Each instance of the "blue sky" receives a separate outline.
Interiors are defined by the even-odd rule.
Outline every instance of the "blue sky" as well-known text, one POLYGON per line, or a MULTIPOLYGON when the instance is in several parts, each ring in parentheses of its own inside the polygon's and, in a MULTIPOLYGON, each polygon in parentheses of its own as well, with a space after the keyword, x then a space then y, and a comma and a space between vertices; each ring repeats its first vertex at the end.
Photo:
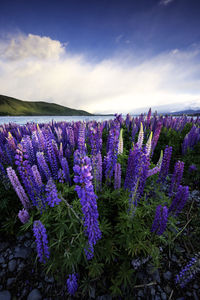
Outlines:
POLYGON ((44 1, 1 0, 0 8, 0 93, 26 100, 41 100, 54 102, 71 107, 84 109, 93 112, 132 112, 150 107, 167 110, 173 110, 200 106, 200 0, 102 0, 44 1))

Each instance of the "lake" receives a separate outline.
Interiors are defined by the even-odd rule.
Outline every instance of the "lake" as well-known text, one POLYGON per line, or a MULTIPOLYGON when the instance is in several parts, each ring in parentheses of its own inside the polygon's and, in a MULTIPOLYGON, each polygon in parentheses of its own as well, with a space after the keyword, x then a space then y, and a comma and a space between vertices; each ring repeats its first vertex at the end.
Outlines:
POLYGON ((13 123, 15 123, 19 125, 24 125, 29 122, 30 123, 34 122, 35 123, 48 123, 52 121, 60 122, 63 121, 70 122, 75 121, 73 122, 80 121, 88 121, 95 120, 98 122, 106 120, 114 119, 114 116, 1 116, 0 119, 0 124, 13 123))

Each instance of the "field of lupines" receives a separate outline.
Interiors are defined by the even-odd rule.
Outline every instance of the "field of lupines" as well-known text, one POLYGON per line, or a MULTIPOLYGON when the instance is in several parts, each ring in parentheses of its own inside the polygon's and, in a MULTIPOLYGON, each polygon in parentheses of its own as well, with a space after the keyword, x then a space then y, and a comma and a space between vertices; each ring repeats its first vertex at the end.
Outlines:
POLYGON ((39 124, 29 123, 24 126, 9 124, 0 125, 0 191, 2 196, 0 209, 1 233, 8 237, 31 229, 37 245, 37 258, 47 274, 53 274, 57 280, 67 286, 67 294, 79 298, 88 299, 94 289, 97 296, 107 292, 113 296, 130 297, 137 282, 137 267, 149 260, 155 268, 162 268, 162 251, 170 251, 178 239, 183 238, 187 243, 187 236, 183 235, 188 224, 193 222, 193 254, 190 261, 184 261, 182 267, 174 276, 174 284, 178 287, 184 288, 198 273, 200 269, 199 239, 200 233, 200 213, 193 205, 187 203, 190 192, 194 189, 200 189, 200 118, 178 117, 151 115, 151 108, 147 114, 136 117, 116 115, 115 119, 99 123, 95 121, 85 122, 52 122, 48 124, 39 124), (191 219, 186 218, 187 211, 194 213, 191 219))

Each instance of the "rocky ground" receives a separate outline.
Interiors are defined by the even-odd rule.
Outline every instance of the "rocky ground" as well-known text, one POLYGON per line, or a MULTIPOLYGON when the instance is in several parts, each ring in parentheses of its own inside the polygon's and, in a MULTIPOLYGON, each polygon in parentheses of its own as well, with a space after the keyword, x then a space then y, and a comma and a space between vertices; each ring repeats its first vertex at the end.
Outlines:
MULTIPOLYGON (((23 235, 19 236, 15 239, 9 241, 4 238, 0 238, 0 300, 4 300, 15 299, 19 300, 24 299, 33 300, 46 299, 70 299, 67 293, 67 289, 55 281, 53 277, 49 277, 45 275, 40 264, 35 262, 36 252, 36 246, 31 233, 28 232, 23 235)), ((172 299, 179 300, 192 299, 196 300, 200 299, 200 272, 185 288, 181 288, 174 283, 175 276, 189 261, 195 253, 191 253, 192 246, 177 241, 175 248, 171 251, 164 249, 160 249, 163 251, 162 260, 162 268, 154 270, 153 267, 148 259, 142 262, 137 260, 132 261, 133 268, 137 269, 137 279, 134 291, 134 295, 125 297, 128 299, 142 299, 163 300, 172 299)), ((200 191, 192 191, 189 201, 194 203, 200 209, 200 191)), ((93 292, 93 299, 102 300, 106 300, 115 299, 108 295, 104 295, 96 297, 93 292)), ((190 240, 191 227, 187 227, 183 234, 187 235, 188 241, 190 240)), ((118 299, 123 299, 119 297, 118 299)))

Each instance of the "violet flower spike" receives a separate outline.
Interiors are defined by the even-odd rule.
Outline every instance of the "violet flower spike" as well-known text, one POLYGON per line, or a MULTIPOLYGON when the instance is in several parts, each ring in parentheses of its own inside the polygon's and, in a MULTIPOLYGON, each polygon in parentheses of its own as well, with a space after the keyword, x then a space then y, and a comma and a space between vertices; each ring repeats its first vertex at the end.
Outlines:
POLYGON ((74 296, 76 292, 78 287, 77 278, 77 274, 73 273, 74 274, 70 274, 68 278, 66 284, 67 282, 67 286, 68 292, 71 296, 74 296))
POLYGON ((30 218, 28 211, 23 208, 23 209, 19 211, 18 216, 21 222, 24 224, 28 222, 30 218))
POLYGON ((38 221, 34 221, 33 228, 34 235, 36 239, 37 248, 37 252, 39 259, 40 262, 42 263, 46 263, 46 260, 49 259, 50 254, 48 245, 48 241, 45 227, 44 226, 41 222, 42 221, 36 220, 38 221))

